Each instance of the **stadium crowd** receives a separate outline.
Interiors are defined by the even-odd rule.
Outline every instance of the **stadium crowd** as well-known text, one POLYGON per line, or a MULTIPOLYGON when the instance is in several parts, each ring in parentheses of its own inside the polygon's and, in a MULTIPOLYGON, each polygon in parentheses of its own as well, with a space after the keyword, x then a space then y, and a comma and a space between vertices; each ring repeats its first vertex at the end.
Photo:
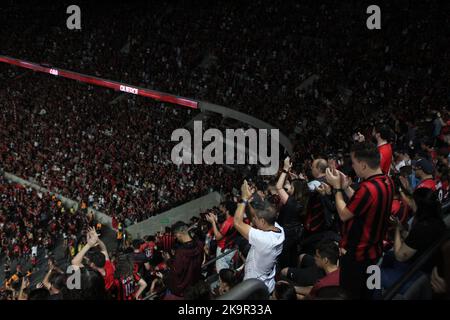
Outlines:
POLYGON ((13 88, 9 87, 1 99, 3 106, 12 105, 18 108, 7 109, 3 114, 0 132, 2 139, 0 147, 2 151, 1 159, 4 170, 32 180, 42 186, 114 216, 128 225, 145 219, 155 214, 214 190, 230 190, 235 173, 224 174, 223 169, 216 166, 202 166, 174 165, 171 160, 171 151, 173 144, 170 140, 171 132, 186 125, 191 111, 175 109, 139 98, 135 100, 124 99, 112 105, 104 102, 113 100, 113 96, 96 88, 75 87, 68 81, 63 84, 57 79, 48 80, 43 74, 15 80, 13 88), (34 85, 32 81, 43 82, 51 94, 34 85))
MULTIPOLYGON (((294 155, 284 160, 277 177, 264 178, 244 175, 220 166, 175 166, 170 160, 172 130, 183 127, 197 113, 136 97, 119 99, 117 94, 42 75, 22 73, 2 65, 4 83, 0 103, 2 111, 0 131, 1 168, 82 203, 82 208, 95 206, 127 226, 216 189, 226 197, 223 205, 192 219, 190 224, 179 222, 163 233, 125 241, 112 250, 98 237, 93 218, 62 205, 58 199, 0 180, 1 196, 0 212, 2 251, 7 270, 14 259, 34 260, 36 250, 49 252, 62 238, 72 266, 81 273, 82 289, 69 289, 63 268, 49 258, 47 276, 33 286, 23 270, 7 271, 3 299, 141 299, 150 295, 153 299, 211 299, 223 294, 245 279, 258 278, 265 283, 273 299, 376 298, 392 286, 416 259, 445 233, 440 206, 448 199, 450 117, 444 69, 450 64, 438 23, 448 23, 448 17, 430 20, 430 15, 419 12, 408 22, 401 13, 387 14, 386 38, 353 31, 359 19, 340 19, 335 7, 277 2, 268 7, 256 2, 246 10, 262 13, 251 15, 230 3, 225 16, 218 10, 203 11, 193 5, 188 11, 176 8, 121 12, 94 23, 109 25, 110 29, 96 29, 96 33, 78 32, 67 38, 65 29, 49 27, 44 50, 33 50, 12 38, 6 41, 5 53, 30 61, 47 62, 57 66, 221 104, 252 114, 280 128, 295 142, 294 155), (381 293, 366 290, 367 267, 378 263, 382 267, 381 293), (304 89, 299 85, 311 75, 320 77, 309 87, 304 89), (137 15, 135 24, 127 24, 127 14, 137 15), (326 16, 317 23, 312 12, 326 16), (222 254, 215 264, 203 264, 222 254), (232 193, 233 188, 241 190, 239 195, 232 193), (276 20, 285 17, 281 26, 276 20)), ((448 244, 444 244, 440 255, 421 270, 400 292, 405 293, 413 281, 426 273, 435 297, 449 298, 448 244)), ((33 26, 10 32, 39 34, 33 26)), ((36 36, 36 47, 43 40, 36 36)), ((21 19, 13 14, 9 19, 21 19)))

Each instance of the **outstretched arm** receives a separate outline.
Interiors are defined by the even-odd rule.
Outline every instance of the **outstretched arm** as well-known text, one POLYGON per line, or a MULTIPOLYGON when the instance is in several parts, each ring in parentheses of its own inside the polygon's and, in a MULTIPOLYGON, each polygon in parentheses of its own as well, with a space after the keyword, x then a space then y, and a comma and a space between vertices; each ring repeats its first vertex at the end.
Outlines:
POLYGON ((98 239, 98 242, 97 242, 99 246, 102 253, 104 254, 107 261, 110 260, 108 252, 106 246, 102 240, 98 239))
POLYGON ((77 267, 81 267, 83 266, 82 262, 85 255, 90 249, 91 248, 96 246, 99 240, 96 232, 94 228, 90 228, 88 231, 87 236, 87 243, 83 248, 72 260, 72 265, 79 266, 77 267))
POLYGON ((284 161, 283 170, 280 175, 276 185, 277 192, 280 197, 281 202, 284 204, 287 202, 289 196, 287 192, 283 189, 284 185, 287 175, 289 171, 292 166, 292 164, 289 157, 287 157, 284 161))
POLYGON ((211 213, 210 213, 206 215, 207 222, 208 220, 212 225, 214 235, 217 241, 221 240, 223 237, 222 233, 220 231, 217 226, 217 217, 215 214, 211 213))
POLYGON ((237 231, 246 239, 248 240, 249 238, 249 234, 251 227, 243 221, 245 208, 248 203, 248 202, 252 195, 250 189, 246 180, 244 180, 244 182, 241 188, 242 202, 238 204, 234 217, 234 226, 237 231))

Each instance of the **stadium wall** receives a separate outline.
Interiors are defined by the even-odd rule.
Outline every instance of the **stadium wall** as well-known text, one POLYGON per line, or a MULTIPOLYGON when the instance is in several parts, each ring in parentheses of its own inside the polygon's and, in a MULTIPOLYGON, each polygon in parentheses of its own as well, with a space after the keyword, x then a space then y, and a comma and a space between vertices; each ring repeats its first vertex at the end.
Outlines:
MULTIPOLYGON (((177 221, 189 222, 193 216, 198 216, 202 211, 219 205, 221 201, 222 197, 218 192, 213 192, 209 194, 172 209, 133 225, 129 226, 126 230, 129 235, 133 238, 139 238, 148 235, 154 234, 166 226, 170 226, 177 221)), ((55 195, 63 204, 67 208, 73 208, 78 209, 80 205, 79 203, 42 187, 35 183, 16 176, 10 173, 4 172, 3 174, 8 180, 26 187, 30 187, 39 192, 55 195)), ((112 218, 105 214, 90 207, 88 210, 94 213, 96 220, 112 229, 112 218)))
POLYGON ((134 239, 143 237, 147 235, 152 235, 159 231, 166 226, 170 226, 176 222, 179 221, 189 222, 193 216, 198 216, 203 211, 219 205, 221 201, 222 197, 218 192, 212 192, 212 193, 189 202, 158 215, 152 217, 136 224, 129 226, 126 230, 129 235, 134 239))
MULTIPOLYGON (((79 203, 63 196, 60 194, 52 192, 45 188, 41 187, 35 183, 28 181, 9 173, 4 172, 4 176, 9 180, 27 187, 30 187, 39 192, 46 193, 50 193, 48 194, 54 195, 60 200, 66 208, 73 208, 78 209, 79 203)), ((94 213, 96 220, 105 225, 111 228, 112 226, 112 221, 111 217, 92 208, 87 209, 94 213)))

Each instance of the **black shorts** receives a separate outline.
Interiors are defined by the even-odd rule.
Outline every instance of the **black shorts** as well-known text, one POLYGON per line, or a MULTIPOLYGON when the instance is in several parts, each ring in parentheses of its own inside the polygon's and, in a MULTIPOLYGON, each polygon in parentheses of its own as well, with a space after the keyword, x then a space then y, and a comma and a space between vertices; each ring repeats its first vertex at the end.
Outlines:
POLYGON ((347 295, 348 293, 350 299, 370 300, 374 292, 373 290, 369 290, 367 286, 367 278, 370 276, 367 272, 367 268, 372 265, 377 265, 377 260, 372 261, 368 260, 359 262, 355 260, 355 258, 349 254, 346 254, 340 258, 340 285, 345 291, 347 295))

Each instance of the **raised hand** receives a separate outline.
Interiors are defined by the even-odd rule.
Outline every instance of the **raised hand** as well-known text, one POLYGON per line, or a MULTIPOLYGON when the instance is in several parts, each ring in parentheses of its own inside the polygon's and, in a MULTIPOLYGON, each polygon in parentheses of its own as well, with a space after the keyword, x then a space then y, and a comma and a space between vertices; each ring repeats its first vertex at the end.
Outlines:
POLYGON ((350 186, 352 182, 351 178, 345 175, 345 174, 338 170, 336 170, 339 174, 340 175, 342 188, 345 190, 346 189, 350 186))
POLYGON ((447 292, 447 286, 445 281, 446 280, 439 276, 439 275, 436 267, 434 267, 432 272, 431 279, 431 286, 433 291, 438 294, 442 294, 446 292, 447 292))
POLYGON ((248 200, 252 197, 253 193, 249 186, 246 179, 244 182, 241 187, 241 195, 242 199, 246 199, 248 200))
POLYGON ((88 229, 87 237, 87 241, 90 246, 93 247, 97 245, 99 239, 97 234, 95 228, 92 227, 88 229))
POLYGON ((342 188, 341 181, 341 176, 339 172, 335 169, 326 168, 326 179, 329 185, 330 184, 334 189, 338 189, 342 188))
POLYGON ((286 157, 288 158, 285 158, 283 165, 283 170, 289 171, 292 167, 292 162, 290 161, 290 157, 286 157))
POLYGON ((331 193, 331 188, 328 184, 324 183, 320 183, 322 184, 315 189, 323 196, 326 195, 330 195, 331 193))
POLYGON ((206 216, 207 221, 211 223, 217 222, 217 217, 216 215, 212 213, 208 213, 206 216))

